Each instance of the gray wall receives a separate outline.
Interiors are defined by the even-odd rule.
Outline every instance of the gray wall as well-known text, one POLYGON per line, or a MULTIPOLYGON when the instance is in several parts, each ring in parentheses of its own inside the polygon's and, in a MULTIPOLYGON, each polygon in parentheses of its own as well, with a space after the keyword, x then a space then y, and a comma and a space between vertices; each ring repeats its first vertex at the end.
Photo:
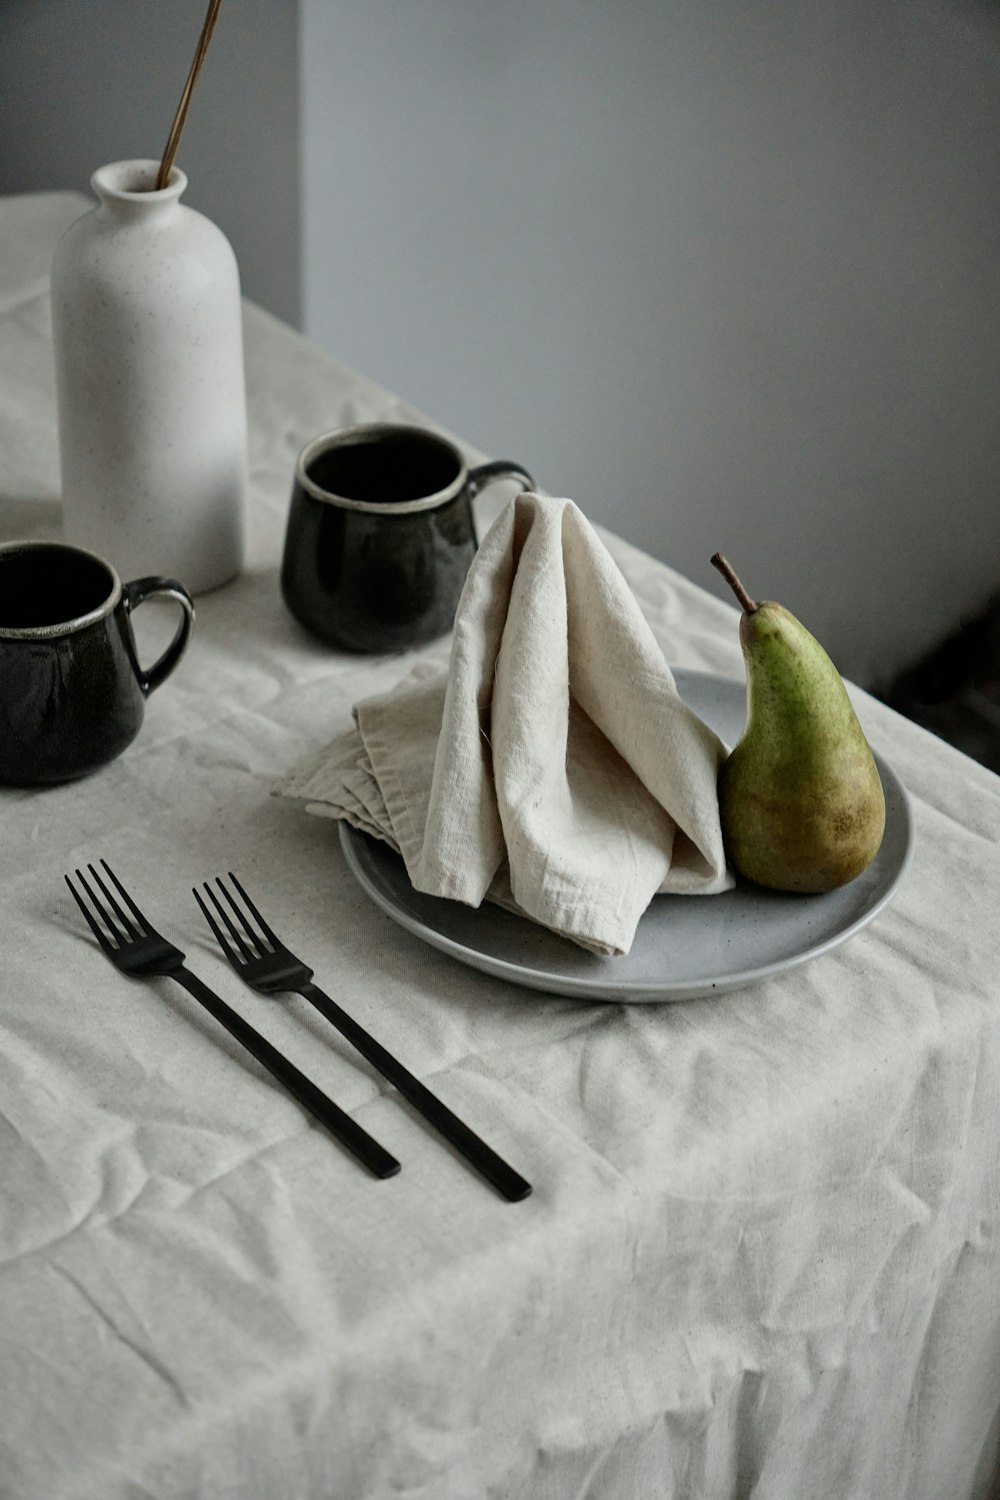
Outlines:
MULTIPOLYGON (((122 158, 160 157, 206 13, 204 0, 0 0, 0 194, 70 187, 89 192, 89 177, 97 165, 122 158)), ((298 0, 229 0, 222 8, 190 109, 177 161, 190 178, 185 202, 207 214, 225 231, 237 251, 244 291, 282 317, 297 323, 300 314, 297 53, 298 0)))
POLYGON ((752 592, 784 601, 814 628, 847 672, 866 683, 884 681, 1000 586, 1000 195, 1000 10, 959 0, 343 0, 302 0, 304 318, 309 333, 490 453, 520 457, 544 484, 709 587, 725 591, 707 561, 716 547, 728 552, 752 592))
MULTIPOLYGON (((752 592, 781 599, 804 617, 852 677, 882 683, 1000 588, 1000 191, 1000 9, 984 0, 383 0, 226 0, 190 116, 179 161, 192 179, 187 197, 231 236, 248 295, 294 323, 301 309, 307 332, 488 452, 522 458, 545 485, 719 593, 709 553, 727 550, 752 592)), ((159 155, 205 10, 204 0, 2 0, 0 21, 0 192, 86 186, 94 165, 125 155, 159 155)))

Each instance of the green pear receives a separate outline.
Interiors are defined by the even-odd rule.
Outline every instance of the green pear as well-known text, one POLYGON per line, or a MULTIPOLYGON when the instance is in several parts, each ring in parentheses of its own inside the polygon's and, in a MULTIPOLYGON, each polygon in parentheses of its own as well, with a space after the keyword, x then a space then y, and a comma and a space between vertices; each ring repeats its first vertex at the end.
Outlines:
POLYGON ((827 653, 797 618, 777 602, 752 600, 724 557, 716 553, 712 561, 732 587, 744 611, 739 626, 747 680, 747 721, 742 737, 721 767, 718 785, 721 824, 727 855, 734 870, 757 884, 784 891, 823 892, 842 886, 859 875, 877 855, 885 829, 885 801, 877 767, 840 675, 827 653))

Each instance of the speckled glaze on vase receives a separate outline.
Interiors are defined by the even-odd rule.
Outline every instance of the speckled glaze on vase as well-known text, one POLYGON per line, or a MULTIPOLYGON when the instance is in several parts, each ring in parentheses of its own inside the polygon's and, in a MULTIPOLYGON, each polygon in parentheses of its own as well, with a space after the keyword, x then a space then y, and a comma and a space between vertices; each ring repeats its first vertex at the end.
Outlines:
POLYGON ((159 163, 137 159, 106 165, 91 178, 100 204, 71 225, 55 251, 52 268, 52 307, 65 537, 108 558, 123 577, 163 570, 183 578, 193 594, 212 589, 238 574, 244 562, 247 477, 247 423, 239 276, 233 249, 217 225, 179 201, 188 180, 175 166, 165 189, 151 190, 159 163))

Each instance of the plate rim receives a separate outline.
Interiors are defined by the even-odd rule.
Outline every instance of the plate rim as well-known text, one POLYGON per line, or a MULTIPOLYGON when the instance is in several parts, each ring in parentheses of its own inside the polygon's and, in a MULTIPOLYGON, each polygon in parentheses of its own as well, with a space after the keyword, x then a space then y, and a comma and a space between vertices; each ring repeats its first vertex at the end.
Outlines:
MULTIPOLYGON (((394 903, 370 875, 359 852, 368 844, 382 843, 344 819, 338 819, 340 846, 351 873, 372 901, 392 919, 416 937, 464 965, 529 989, 594 1001, 666 1003, 745 988, 798 967, 840 946, 870 923, 894 897, 910 871, 915 853, 915 831, 911 797, 899 776, 878 752, 872 751, 884 786, 888 782, 900 807, 905 836, 903 853, 896 871, 871 905, 844 927, 798 952, 756 967, 722 975, 674 980, 616 980, 608 976, 559 975, 480 952, 424 923, 394 903)), ((674 668, 674 676, 681 681, 697 678, 717 686, 743 687, 741 680, 697 669, 674 668)), ((447 898, 426 895, 425 900, 447 902, 447 898)), ((388 843, 383 846, 395 855, 388 843)))

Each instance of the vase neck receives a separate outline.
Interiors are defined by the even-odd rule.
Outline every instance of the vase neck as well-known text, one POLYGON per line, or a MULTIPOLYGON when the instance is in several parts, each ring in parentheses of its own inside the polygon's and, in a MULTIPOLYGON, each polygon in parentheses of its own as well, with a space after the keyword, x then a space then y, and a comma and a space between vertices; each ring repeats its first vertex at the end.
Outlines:
POLYGON ((160 163, 150 158, 116 162, 99 168, 92 176, 91 184, 103 207, 121 219, 161 219, 172 215, 187 184, 186 175, 177 166, 172 167, 166 186, 160 190, 154 187, 160 163))

